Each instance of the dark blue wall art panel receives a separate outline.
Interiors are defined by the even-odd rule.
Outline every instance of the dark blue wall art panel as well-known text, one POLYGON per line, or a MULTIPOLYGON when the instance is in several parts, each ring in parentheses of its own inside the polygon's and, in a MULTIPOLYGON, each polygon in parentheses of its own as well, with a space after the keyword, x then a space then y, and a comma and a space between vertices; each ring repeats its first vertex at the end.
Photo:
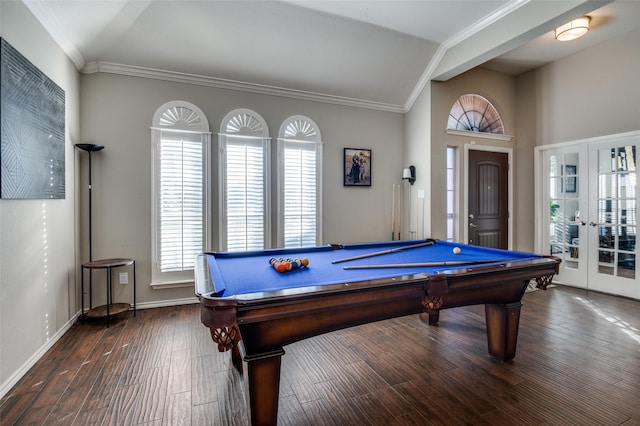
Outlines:
POLYGON ((0 122, 1 126, 0 145, 0 199, 56 199, 65 198, 65 92, 15 49, 5 39, 0 39, 1 82, 0 97, 0 122))

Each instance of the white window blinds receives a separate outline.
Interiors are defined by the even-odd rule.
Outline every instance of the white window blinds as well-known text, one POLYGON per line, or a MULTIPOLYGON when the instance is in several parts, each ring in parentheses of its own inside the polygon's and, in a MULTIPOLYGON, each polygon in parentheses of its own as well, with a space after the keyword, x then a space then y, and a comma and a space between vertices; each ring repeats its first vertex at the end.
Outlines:
POLYGON ((226 199, 225 204, 227 245, 226 250, 231 251, 263 249, 265 244, 265 189, 265 169, 266 151, 262 139, 235 138, 228 137, 226 145, 226 199))
POLYGON ((283 218, 284 247, 303 247, 316 245, 317 235, 317 224, 318 208, 317 204, 318 190, 317 186, 318 150, 318 144, 284 141, 284 161, 283 218))
POLYGON ((160 272, 184 271, 193 269, 195 256, 204 250, 205 211, 204 206, 204 175, 203 141, 200 134, 176 132, 163 132, 158 150, 157 163, 158 200, 157 207, 158 234, 157 261, 160 272))

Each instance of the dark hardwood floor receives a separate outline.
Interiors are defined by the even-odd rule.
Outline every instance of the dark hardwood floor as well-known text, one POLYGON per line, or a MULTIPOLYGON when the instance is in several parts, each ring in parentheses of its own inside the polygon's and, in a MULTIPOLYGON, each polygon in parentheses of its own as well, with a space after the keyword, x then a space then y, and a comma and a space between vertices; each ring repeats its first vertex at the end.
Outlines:
MULTIPOLYGON (((483 306, 453 309, 442 312, 439 327, 427 326, 416 315, 355 327, 289 345, 283 358, 279 418, 280 425, 526 425, 640 425, 640 302, 566 287, 554 287, 546 291, 529 292, 524 296, 517 355, 512 362, 500 363, 487 356, 483 306)), ((129 312, 106 328, 100 323, 76 324, 0 402, 0 425, 58 424, 71 425, 245 425, 246 417, 242 378, 231 366, 230 353, 219 353, 199 318, 199 304, 139 311, 135 319, 129 312)))

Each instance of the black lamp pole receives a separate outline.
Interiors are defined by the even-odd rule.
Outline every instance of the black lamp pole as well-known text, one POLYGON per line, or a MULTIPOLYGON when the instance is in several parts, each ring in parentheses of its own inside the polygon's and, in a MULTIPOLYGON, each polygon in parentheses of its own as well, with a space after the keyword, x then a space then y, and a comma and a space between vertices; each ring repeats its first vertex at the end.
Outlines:
POLYGON ((92 153, 104 149, 104 146, 93 144, 78 143, 74 146, 89 153, 89 175, 88 179, 89 197, 89 261, 92 261, 92 208, 92 157, 92 153))

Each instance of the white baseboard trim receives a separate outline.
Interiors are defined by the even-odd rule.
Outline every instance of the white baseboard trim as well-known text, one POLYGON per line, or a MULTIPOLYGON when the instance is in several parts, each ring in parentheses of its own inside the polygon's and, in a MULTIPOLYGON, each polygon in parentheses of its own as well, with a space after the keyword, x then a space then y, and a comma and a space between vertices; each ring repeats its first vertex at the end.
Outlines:
POLYGON ((80 314, 80 312, 78 312, 66 323, 42 346, 13 374, 0 386, 0 398, 3 398, 13 387, 40 359, 70 328, 76 321, 80 314))
POLYGON ((136 303, 136 309, 146 309, 162 307, 179 306, 179 305, 192 304, 199 303, 199 298, 195 297, 188 298, 168 300, 150 302, 136 303))
MULTIPOLYGON (((18 382, 44 355, 71 327, 76 322, 80 315, 80 310, 66 323, 43 345, 12 375, 4 382, 0 386, 0 398, 4 397, 18 382)), ((199 303, 198 297, 187 298, 160 301, 137 303, 135 309, 146 309, 175 306, 199 303)))

